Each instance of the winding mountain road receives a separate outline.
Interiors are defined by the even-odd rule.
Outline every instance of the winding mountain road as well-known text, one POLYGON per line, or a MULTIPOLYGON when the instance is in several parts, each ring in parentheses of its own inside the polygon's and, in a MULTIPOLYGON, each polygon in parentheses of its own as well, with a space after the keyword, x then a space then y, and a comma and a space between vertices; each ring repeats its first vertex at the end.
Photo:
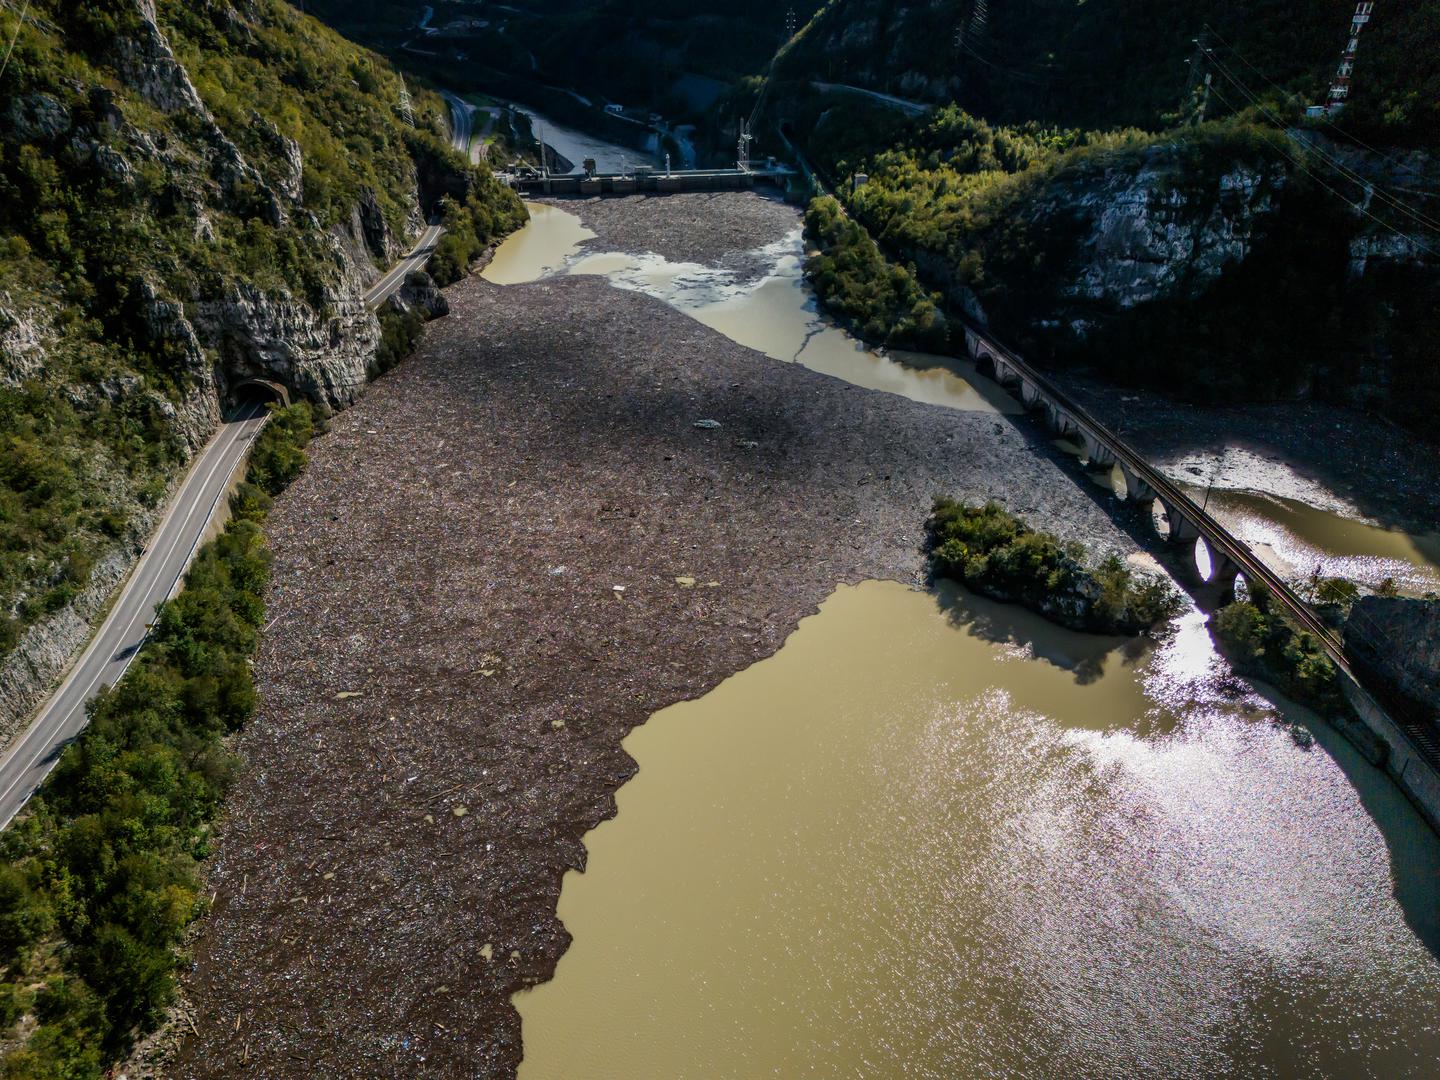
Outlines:
POLYGON ((411 271, 423 268, 433 254, 444 232, 443 226, 436 224, 428 227, 412 250, 394 267, 372 286, 365 296, 366 305, 372 311, 377 309, 402 286, 406 277, 411 271))
MULTIPOLYGON (((439 224, 431 224, 422 235, 413 248, 364 295, 366 305, 372 311, 377 309, 402 286, 409 272, 423 268, 434 253, 445 228, 439 224)), ((472 129, 472 107, 462 99, 447 91, 441 91, 450 109, 453 147, 469 159, 472 129)))
MULTIPOLYGON (((263 406, 253 402, 219 428, 197 457, 174 495, 158 528, 98 631, 28 726, 0 756, 0 829, 9 824, 54 767, 64 748, 88 723, 86 705, 101 689, 114 684, 123 675, 145 640, 157 606, 173 595, 225 495, 232 476, 269 416, 263 406)), ((403 284, 406 274, 427 264, 444 232, 443 225, 431 224, 410 252, 367 291, 364 302, 373 311, 403 284)), ((452 142, 459 151, 469 154, 472 117, 467 103, 446 93, 452 119, 452 142)))

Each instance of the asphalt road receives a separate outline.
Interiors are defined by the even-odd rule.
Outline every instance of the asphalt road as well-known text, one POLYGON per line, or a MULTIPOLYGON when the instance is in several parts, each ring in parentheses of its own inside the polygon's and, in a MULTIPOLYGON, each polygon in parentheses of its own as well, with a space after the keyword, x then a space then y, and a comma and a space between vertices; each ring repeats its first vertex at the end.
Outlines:
POLYGON ((442 225, 430 225, 415 246, 400 262, 371 287, 365 296, 365 302, 371 310, 379 308, 403 283, 407 274, 424 266, 434 252, 444 231, 442 225))
MULTIPOLYGON (((83 729, 87 721, 86 704, 99 689, 113 684, 123 675, 145 638, 156 606, 172 595, 251 441, 269 418, 262 406, 253 404, 232 420, 223 424, 195 461, 170 503, 169 509, 104 622, 78 660, 23 733, 0 756, 0 828, 8 825, 56 764, 65 745, 83 729)), ((425 266, 444 232, 439 224, 429 226, 412 250, 367 292, 365 301, 373 310, 401 286, 408 272, 425 266)), ((452 119, 452 141, 458 151, 468 154, 471 138, 471 109, 467 102, 447 93, 452 119)))
MULTIPOLYGON (((403 283, 407 274, 414 270, 423 268, 433 254, 444 232, 443 225, 431 224, 411 250, 365 294, 365 302, 372 311, 379 308, 403 283)), ((472 127, 472 107, 462 99, 448 92, 442 92, 450 109, 451 117, 452 146, 469 159, 472 127)))
POLYGON ((87 722, 86 703, 100 688, 118 681, 145 639, 156 606, 173 593, 249 445, 269 417, 257 403, 221 427, 196 460, 174 496, 159 527, 104 622, 84 652, 30 725, 0 758, 0 827, 9 823, 52 769, 65 745, 81 731, 87 722))
POLYGON ((811 86, 824 92, 842 92, 865 97, 896 108, 910 116, 919 116, 933 110, 934 106, 855 86, 817 81, 812 81, 811 86))

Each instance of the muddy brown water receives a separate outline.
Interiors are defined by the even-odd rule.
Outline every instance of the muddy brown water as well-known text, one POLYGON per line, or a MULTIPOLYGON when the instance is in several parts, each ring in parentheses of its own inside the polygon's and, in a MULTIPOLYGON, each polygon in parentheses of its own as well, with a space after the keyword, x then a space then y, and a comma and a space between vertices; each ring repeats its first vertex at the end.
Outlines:
POLYGON ((581 244, 595 236, 575 215, 550 204, 528 203, 532 221, 501 245, 481 276, 498 284, 516 284, 559 273, 604 275, 618 287, 655 295, 733 340, 780 360, 797 363, 862 387, 894 393, 915 401, 974 411, 1019 414, 1021 406, 994 382, 978 374, 969 361, 900 350, 882 352, 869 348, 821 316, 804 281, 798 228, 771 246, 772 269, 762 280, 745 282, 731 272, 694 263, 675 263, 655 255, 581 252, 581 244))
MULTIPOLYGON (((1414 595, 1440 591, 1440 533, 1413 534, 1316 508, 1295 500, 1250 491, 1211 492, 1207 507, 1237 535, 1258 551, 1282 574, 1301 577, 1318 571, 1320 576, 1340 576, 1376 588, 1389 578, 1401 592, 1414 595)), ((1190 490, 1193 498, 1205 500, 1205 490, 1197 488, 1190 490)))
MULTIPOLYGON (((1357 510, 1347 514, 1336 508, 1315 506, 1292 496, 1233 487, 1209 488, 1175 477, 1183 489, 1276 571, 1286 578, 1342 577, 1376 590, 1389 581, 1402 595, 1419 596, 1440 591, 1440 532, 1412 533, 1365 519, 1357 510)), ((1090 480, 1123 498, 1126 483, 1118 467, 1089 471, 1090 480)), ((1084 452, 1069 440, 1056 440, 1056 445, 1078 455, 1084 452)))
POLYGON ((1440 966, 1434 955, 1440 844, 1399 792, 1327 729, 1288 704, 1282 711, 1228 674, 1195 613, 1164 646, 1070 633, 1009 605, 875 582, 840 589, 778 651, 698 700, 666 708, 624 741, 640 772, 618 793, 618 816, 587 835, 588 871, 567 874, 558 913, 574 939, 551 982, 516 995, 525 1040, 521 1080, 843 1076, 1424 1076, 1440 1054, 1440 966))
MULTIPOLYGON (((1162 1075, 1427 1076, 1440 1054, 1440 842, 1391 783, 1306 712, 1230 675, 1193 610, 1164 645, 1070 633, 1011 606, 875 582, 841 589, 774 654, 702 698, 663 710, 624 741, 641 770, 618 794, 618 816, 587 835, 588 870, 567 875, 558 913, 574 938, 552 981, 515 996, 525 1032, 521 1079, 796 1076, 1162 1075)), ((645 256, 580 252, 589 234, 573 215, 546 205, 523 235, 503 246, 485 276, 504 284, 556 273, 602 273, 616 286, 655 294, 747 346, 871 387, 969 410, 1019 411, 1005 394, 961 365, 868 351, 815 314, 791 251, 763 281, 735 283, 712 269, 645 256)), ((1253 519, 1340 558, 1386 559, 1423 569, 1436 554, 1417 540, 1418 562, 1393 535, 1324 511, 1285 513, 1258 499, 1253 519)), ((1244 496, 1226 491, 1221 507, 1245 506, 1244 496)))

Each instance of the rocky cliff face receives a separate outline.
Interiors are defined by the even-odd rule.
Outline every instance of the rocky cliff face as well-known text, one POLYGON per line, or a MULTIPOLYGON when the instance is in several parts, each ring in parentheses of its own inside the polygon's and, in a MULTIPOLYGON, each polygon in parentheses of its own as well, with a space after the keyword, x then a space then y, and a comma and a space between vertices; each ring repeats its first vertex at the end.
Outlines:
MULTIPOLYGON (((154 257, 141 249, 105 254, 97 286, 116 298, 106 317, 120 321, 133 349, 164 358, 165 381, 128 365, 122 353, 108 361, 114 374, 94 376, 96 345, 75 330, 73 291, 59 277, 45 281, 41 261, 52 257, 36 240, 23 247, 27 273, 0 281, 0 389, 61 395, 81 419, 119 410, 149 418, 145 438, 174 442, 171 460, 153 471, 148 496, 124 481, 124 468, 100 461, 82 482, 100 486, 85 496, 106 504, 120 527, 119 535, 87 534, 89 573, 58 606, 47 602, 40 617, 25 617, 18 640, 0 643, 0 742, 10 736, 84 642, 103 604, 125 576, 164 507, 163 491, 217 428, 231 387, 245 378, 273 379, 327 410, 353 403, 373 366, 381 328, 362 298, 371 281, 424 229, 420 179, 413 161, 387 166, 383 199, 372 184, 361 184, 348 212, 326 226, 307 203, 307 163, 300 144, 253 108, 237 120, 231 102, 207 105, 209 81, 189 71, 166 30, 176 11, 157 13, 155 0, 128 0, 116 16, 113 40, 88 43, 82 70, 95 70, 94 85, 85 86, 73 76, 15 94, 0 103, 0 135, 10 160, 53 161, 58 170, 46 183, 102 184, 122 208, 148 216, 156 228, 172 229, 203 271, 193 272, 170 253, 154 257), (306 280, 290 280, 262 265, 258 274, 229 269, 247 228, 305 267, 306 280)), ((15 622, 67 573, 63 551, 51 558, 43 553, 12 594, 0 596, 0 622, 15 622)), ((242 41, 277 32, 294 14, 264 0, 227 9, 218 19, 242 41)), ((445 164, 431 154, 424 161, 434 183, 462 183, 442 176, 445 164)), ((77 460, 107 457, 99 446, 77 452, 77 460)), ((329 71, 324 78, 349 79, 348 73, 329 71)))
POLYGON ((342 408, 352 403, 363 388, 380 337, 379 324, 358 290, 329 290, 321 310, 292 296, 266 293, 246 285, 236 283, 222 299, 201 301, 188 305, 199 337, 216 355, 224 389, 250 377, 280 381, 298 395, 327 407, 342 408))
MULTIPOLYGON (((322 237, 332 279, 318 306, 287 291, 266 291, 244 282, 230 282, 219 297, 197 294, 184 306, 188 322, 171 320, 188 353, 206 350, 216 363, 212 383, 220 392, 246 378, 259 377, 281 382, 303 397, 330 408, 350 405, 363 384, 379 338, 378 322, 362 298, 377 265, 384 266, 406 246, 411 236, 393 236, 372 190, 366 188, 355 205, 349 230, 338 228, 322 237)), ((240 184, 259 194, 265 218, 276 227, 292 222, 297 230, 319 232, 319 223, 302 208, 304 159, 298 144, 252 109, 251 122, 274 151, 273 186, 229 139, 202 100, 157 23, 153 0, 138 0, 142 30, 117 42, 118 69, 125 80, 159 110, 186 113, 199 124, 204 148, 225 200, 233 201, 240 184)), ((417 234, 422 223, 418 182, 412 177, 407 228, 417 234)))
POLYGON ((1248 258, 1277 212, 1289 180, 1280 164, 1236 160, 1198 175, 1173 147, 1158 144, 1105 167, 1062 171, 1013 204, 1004 215, 1004 227, 989 239, 960 238, 959 244, 979 243, 991 268, 978 293, 963 282, 963 269, 953 252, 907 251, 928 281, 942 286, 948 303, 984 325, 998 312, 1027 328, 1037 327, 1083 340, 1097 323, 1157 301, 1191 301, 1248 258), (1037 256, 1014 257, 1006 251, 1022 233, 1021 249, 1037 256), (1004 312, 989 311, 991 299, 1007 306, 1004 312))
POLYGON ((1214 182, 1186 191, 1183 168, 1161 149, 1147 152, 1137 171, 1119 171, 1106 175, 1100 183, 1073 192, 1063 206, 1052 204, 1048 212, 1078 213, 1089 219, 1089 231, 1080 244, 1080 261, 1063 294, 1123 310, 1164 297, 1198 294, 1233 264, 1245 258, 1262 220, 1274 210, 1276 193, 1284 186, 1285 174, 1279 167, 1260 168, 1238 163, 1221 173, 1214 182))
POLYGON ((1399 695, 1433 724, 1440 724, 1440 601, 1366 596, 1357 601, 1345 626, 1345 646, 1358 665, 1392 692, 1399 695))

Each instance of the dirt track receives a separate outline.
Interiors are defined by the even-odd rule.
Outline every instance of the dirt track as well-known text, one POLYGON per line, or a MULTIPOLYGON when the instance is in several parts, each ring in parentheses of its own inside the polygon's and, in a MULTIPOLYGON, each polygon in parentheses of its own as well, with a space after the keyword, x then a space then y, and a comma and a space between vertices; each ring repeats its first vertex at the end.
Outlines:
MULTIPOLYGON (((512 1075, 522 1052, 510 993, 549 976, 568 939, 554 914, 563 871, 584 861, 583 834, 614 811, 613 794, 634 769, 619 740, 658 708, 705 692, 728 675, 771 653, 839 582, 878 577, 919 580, 921 523, 936 492, 999 497, 1039 525, 1125 552, 1133 549, 1084 488, 1061 473, 1054 449, 995 414, 959 413, 853 387, 739 347, 656 301, 583 277, 505 288, 473 278, 447 291, 453 314, 433 325, 419 354, 382 379, 313 446, 310 467, 276 505, 268 527, 276 555, 269 628, 256 663, 262 709, 238 743, 246 762, 230 801, 209 881, 217 896, 187 989, 198 1016, 172 1074, 184 1077, 444 1077, 512 1075)), ((687 257, 725 258, 710 245, 687 257)))

